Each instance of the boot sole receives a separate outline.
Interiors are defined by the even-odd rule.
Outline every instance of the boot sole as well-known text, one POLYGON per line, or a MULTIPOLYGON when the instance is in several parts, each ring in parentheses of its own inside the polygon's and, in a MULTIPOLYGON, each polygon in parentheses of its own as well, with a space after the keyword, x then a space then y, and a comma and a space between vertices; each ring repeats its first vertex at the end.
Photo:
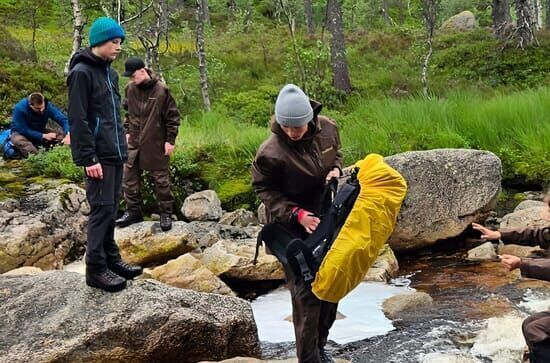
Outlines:
POLYGON ((117 292, 122 290, 126 288, 126 281, 118 285, 103 285, 97 284, 90 280, 86 279, 86 284, 91 287, 100 289, 109 292, 117 292))
POLYGON ((141 272, 134 274, 135 273, 124 275, 126 274, 120 273, 114 271, 116 270, 110 269, 118 275, 126 279, 127 280, 132 280, 137 277, 141 275, 142 275, 143 272, 141 272))
POLYGON ((115 221, 115 226, 121 228, 122 228, 135 224, 142 222, 144 221, 142 220, 138 221, 128 222, 120 223, 116 223, 115 221))

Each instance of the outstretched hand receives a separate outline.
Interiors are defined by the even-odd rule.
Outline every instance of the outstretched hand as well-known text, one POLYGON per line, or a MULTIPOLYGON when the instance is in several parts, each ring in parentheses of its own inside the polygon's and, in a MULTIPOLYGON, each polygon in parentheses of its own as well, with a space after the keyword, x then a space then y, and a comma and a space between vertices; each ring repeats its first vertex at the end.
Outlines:
POLYGON ((504 254, 505 255, 500 256, 501 260, 501 262, 507 269, 507 270, 511 271, 515 269, 520 267, 521 263, 521 258, 520 258, 516 256, 504 254))
POLYGON ((481 225, 476 223, 472 223, 472 228, 480 232, 481 232, 481 238, 485 240, 499 240, 501 237, 501 233, 498 231, 493 231, 481 225))

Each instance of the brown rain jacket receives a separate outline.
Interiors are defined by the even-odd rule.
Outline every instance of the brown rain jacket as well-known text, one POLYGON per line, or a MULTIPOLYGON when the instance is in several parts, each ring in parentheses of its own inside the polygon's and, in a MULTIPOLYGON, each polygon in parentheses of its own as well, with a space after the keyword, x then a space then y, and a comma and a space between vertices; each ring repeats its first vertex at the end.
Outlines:
POLYGON ((164 145, 166 141, 174 146, 180 122, 180 116, 174 100, 167 86, 152 71, 147 70, 152 78, 138 85, 130 83, 126 86, 123 107, 127 111, 124 124, 126 131, 129 135, 128 146, 128 165, 132 166, 135 162, 139 162, 139 168, 143 170, 158 170, 169 169, 169 157, 164 155, 164 145))
POLYGON ((311 101, 314 112, 314 120, 309 125, 309 129, 305 136, 299 141, 293 141, 284 133, 279 124, 272 120, 272 134, 260 147, 257 153, 252 166, 252 183, 257 194, 266 207, 267 221, 290 222, 293 208, 298 207, 318 214, 324 187, 326 174, 336 167, 342 169, 342 160, 341 147, 338 129, 335 122, 324 116, 318 115, 323 106, 315 101, 311 101))

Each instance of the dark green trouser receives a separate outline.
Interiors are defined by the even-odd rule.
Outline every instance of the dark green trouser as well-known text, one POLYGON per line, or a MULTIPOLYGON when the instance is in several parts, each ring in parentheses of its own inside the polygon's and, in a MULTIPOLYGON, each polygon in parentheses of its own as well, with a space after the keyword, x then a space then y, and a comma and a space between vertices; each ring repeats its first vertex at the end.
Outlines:
POLYGON ((294 329, 295 331, 297 356, 300 363, 320 363, 320 349, 324 347, 327 342, 329 331, 335 320, 337 311, 338 304, 328 302, 320 300, 311 292, 311 286, 304 284, 296 285, 293 279, 289 279, 287 274, 288 286, 292 296, 293 318, 294 329))
MULTIPOLYGON (((142 170, 139 169, 138 162, 137 160, 131 167, 126 164, 124 165, 123 188, 127 211, 141 214, 141 208, 142 200, 141 196, 142 182, 142 170)), ((166 213, 171 215, 173 212, 174 199, 170 187, 170 181, 169 172, 168 168, 163 170, 153 170, 149 172, 153 180, 155 195, 156 196, 160 213, 166 213)))

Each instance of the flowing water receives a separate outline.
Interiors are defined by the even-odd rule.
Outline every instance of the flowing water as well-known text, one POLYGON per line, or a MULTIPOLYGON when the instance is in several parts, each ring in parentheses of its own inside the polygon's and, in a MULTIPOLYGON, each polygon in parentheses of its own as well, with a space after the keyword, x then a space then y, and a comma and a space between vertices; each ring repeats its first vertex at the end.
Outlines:
MULTIPOLYGON (((347 359, 353 362, 408 362, 437 363, 480 362, 513 363, 520 362, 525 345, 521 330, 521 322, 529 313, 546 310, 550 307, 550 283, 520 278, 518 272, 506 272, 498 262, 475 263, 464 261, 462 252, 450 255, 406 257, 400 260, 402 277, 387 285, 364 283, 353 292, 348 303, 345 298, 341 303, 339 310, 347 318, 336 321, 331 333, 329 345, 335 357, 347 359), (386 319, 381 311, 381 303, 386 297, 410 291, 412 289, 429 293, 435 301, 432 306, 406 315, 401 319, 392 322, 386 319)), ((285 358, 294 356, 292 325, 283 318, 290 315, 290 299, 286 290, 281 289, 257 299, 252 303, 265 358, 285 358)))

